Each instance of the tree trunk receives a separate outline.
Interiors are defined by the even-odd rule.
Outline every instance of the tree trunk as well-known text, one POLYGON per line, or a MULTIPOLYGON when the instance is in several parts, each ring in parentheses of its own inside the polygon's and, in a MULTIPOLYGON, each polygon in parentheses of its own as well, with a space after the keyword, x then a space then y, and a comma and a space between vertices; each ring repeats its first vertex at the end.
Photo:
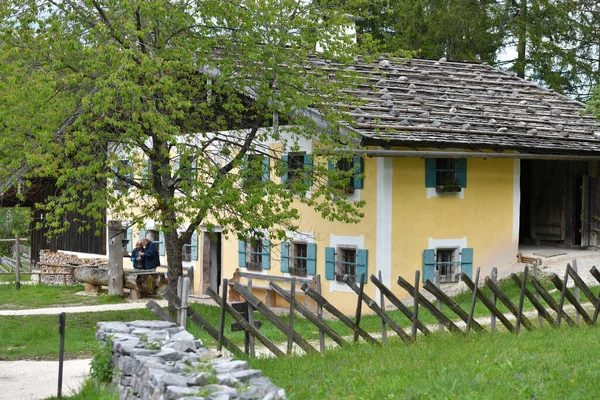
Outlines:
POLYGON ((517 55, 517 59, 515 64, 517 76, 524 79, 527 61, 526 63, 526 54, 527 32, 527 0, 521 0, 518 21, 518 34, 517 55))
MULTIPOLYGON (((177 286, 179 277, 183 276, 182 259, 182 246, 180 245, 178 233, 174 228, 165 234, 165 246, 167 254, 168 274, 168 287, 173 293, 177 293, 177 286)), ((169 312, 172 316, 176 316, 177 310, 174 305, 169 303, 169 312)))

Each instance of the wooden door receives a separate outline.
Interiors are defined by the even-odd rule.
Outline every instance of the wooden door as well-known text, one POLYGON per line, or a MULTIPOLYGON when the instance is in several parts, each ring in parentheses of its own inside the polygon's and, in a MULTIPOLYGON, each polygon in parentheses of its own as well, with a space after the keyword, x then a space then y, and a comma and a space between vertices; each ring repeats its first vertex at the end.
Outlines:
POLYGON ((543 161, 532 163, 531 196, 531 238, 536 239, 550 241, 564 241, 566 236, 567 202, 567 197, 568 189, 566 186, 568 179, 566 168, 560 168, 558 163, 543 161))
POLYGON ((595 247, 600 247, 600 178, 589 177, 589 202, 588 213, 583 221, 583 227, 588 227, 587 231, 589 236, 588 246, 595 247))

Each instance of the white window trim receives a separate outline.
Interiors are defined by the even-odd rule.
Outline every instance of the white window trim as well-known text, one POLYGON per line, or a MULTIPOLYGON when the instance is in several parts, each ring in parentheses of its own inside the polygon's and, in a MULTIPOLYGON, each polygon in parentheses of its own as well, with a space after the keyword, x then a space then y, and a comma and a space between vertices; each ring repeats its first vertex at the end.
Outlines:
MULTIPOLYGON (((364 235, 358 236, 338 236, 330 233, 330 247, 336 248, 336 250, 340 247, 347 247, 349 248, 354 247, 358 250, 359 249, 364 249, 364 235)), ((330 281, 328 281, 330 284, 329 292, 339 292, 354 293, 354 291, 346 284, 342 282, 338 282, 334 279, 330 281)), ((337 261, 337 254, 336 259, 337 261)))
MULTIPOLYGON (((307 243, 314 243, 314 231, 306 232, 296 232, 286 231, 286 235, 287 241, 291 243, 296 242, 309 244, 307 243)), ((284 272, 283 275, 285 277, 298 277, 297 275, 293 275, 288 272, 284 272)), ((313 275, 307 274, 306 277, 311 277, 315 275, 313 275)), ((290 253, 292 250, 290 245, 290 247, 290 253)), ((280 261, 281 263, 281 256, 280 261)))
POLYGON ((461 188, 460 192, 443 193, 439 193, 437 192, 435 187, 427 187, 426 189, 427 199, 434 198, 457 198, 464 199, 464 194, 465 188, 461 188))

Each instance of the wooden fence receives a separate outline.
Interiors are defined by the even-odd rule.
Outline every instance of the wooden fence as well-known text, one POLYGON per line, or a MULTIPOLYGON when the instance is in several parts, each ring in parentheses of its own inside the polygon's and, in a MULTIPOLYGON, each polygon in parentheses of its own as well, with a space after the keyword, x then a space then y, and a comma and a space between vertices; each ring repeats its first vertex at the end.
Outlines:
MULTIPOLYGON (((315 290, 309 283, 304 282, 300 288, 305 296, 317 303, 316 314, 296 299, 297 290, 296 280, 292 278, 289 292, 272 281, 268 286, 289 304, 289 321, 285 321, 251 293, 251 279, 246 286, 234 281, 232 287, 245 301, 233 303, 227 301, 228 280, 224 280, 221 295, 209 288, 206 293, 220 306, 219 326, 215 327, 186 304, 185 283, 181 283, 177 295, 165 287, 159 293, 179 310, 184 309, 188 312, 179 314, 179 321, 183 326, 187 317, 217 341, 219 351, 223 346, 234 353, 241 352, 240 348, 226 337, 225 315, 229 314, 236 322, 234 330, 243 330, 245 334, 245 352, 254 357, 256 340, 277 357, 291 353, 294 343, 306 353, 325 352, 325 336, 341 347, 361 339, 371 344, 385 344, 389 334, 395 334, 406 343, 414 342, 419 331, 426 336, 436 327, 427 326, 419 319, 425 312, 433 315, 438 322, 437 329, 463 334, 473 331, 480 332, 495 331, 498 320, 507 331, 518 334, 521 329, 531 330, 545 323, 553 327, 559 327, 563 322, 572 327, 578 326, 582 321, 588 325, 596 325, 600 309, 600 296, 596 296, 577 273, 577 267, 575 259, 572 265, 568 263, 564 276, 551 275, 550 280, 560 294, 558 303, 541 284, 537 276, 537 266, 525 266, 522 279, 516 274, 511 274, 511 280, 520 291, 517 305, 497 285, 497 270, 493 268, 491 276, 486 278, 481 286, 479 282, 480 268, 477 269, 474 281, 463 273, 461 277, 471 292, 471 301, 468 310, 464 309, 440 289, 437 273, 435 283, 428 280, 422 287, 436 299, 431 301, 420 292, 420 271, 416 271, 414 285, 398 276, 397 284, 412 296, 412 304, 406 305, 383 284, 381 278, 371 275, 370 280, 380 293, 379 302, 364 293, 364 280, 362 276, 359 284, 345 275, 344 281, 356 294, 357 305, 354 319, 345 315, 320 294, 320 276, 316 277, 317 285, 315 290), (260 332, 260 324, 253 320, 255 310, 288 337, 286 352, 260 332), (294 330, 294 312, 301 314, 320 331, 319 350, 294 330), (381 335, 367 332, 360 326, 363 304, 381 319, 381 335), (353 335, 344 338, 323 321, 323 308, 352 330, 353 335), (411 322, 410 331, 405 331, 390 315, 384 306, 387 301, 411 322), (489 324, 480 324, 474 317, 475 306, 479 301, 490 311, 489 324), (522 312, 526 297, 537 312, 537 322, 531 320, 522 312), (592 305, 594 310, 591 315, 585 310, 580 299, 581 293, 592 305), (497 306, 498 302, 502 303, 514 318, 508 318, 497 306), (565 312, 566 301, 576 309, 573 316, 565 312), (491 291, 488 298, 481 289, 483 285, 491 291), (570 279, 574 284, 573 291, 567 288, 570 279)), ((160 318, 171 319, 155 302, 151 301, 147 304, 160 318)), ((600 283, 600 272, 594 266, 590 271, 593 277, 600 283)))

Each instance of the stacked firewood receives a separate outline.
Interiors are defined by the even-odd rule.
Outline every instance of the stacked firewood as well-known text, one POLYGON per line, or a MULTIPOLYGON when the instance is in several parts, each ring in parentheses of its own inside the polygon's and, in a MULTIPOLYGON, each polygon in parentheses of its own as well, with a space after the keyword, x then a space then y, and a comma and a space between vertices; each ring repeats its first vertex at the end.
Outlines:
POLYGON ((75 266, 79 265, 92 266, 106 266, 108 262, 107 259, 100 258, 88 259, 90 258, 82 259, 75 255, 67 254, 59 252, 56 253, 46 249, 40 251, 40 258, 39 265, 66 265, 75 266))
POLYGON ((37 279, 43 283, 53 285, 79 285, 80 283, 75 279, 74 272, 76 268, 83 267, 107 267, 107 260, 99 258, 89 259, 83 259, 76 256, 59 252, 55 253, 48 250, 40 250, 40 259, 38 263, 38 268, 41 275, 37 279))

